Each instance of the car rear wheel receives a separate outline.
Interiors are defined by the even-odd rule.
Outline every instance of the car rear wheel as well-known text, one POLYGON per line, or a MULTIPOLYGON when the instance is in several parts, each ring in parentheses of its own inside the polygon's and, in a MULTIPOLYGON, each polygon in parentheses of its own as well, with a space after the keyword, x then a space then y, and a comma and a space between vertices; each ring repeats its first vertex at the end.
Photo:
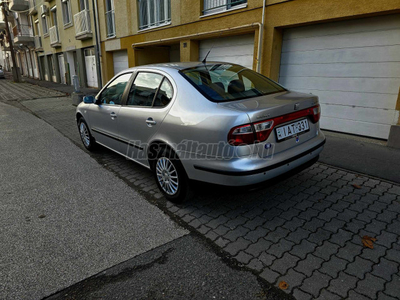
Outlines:
POLYGON ((186 201, 189 197, 189 181, 185 171, 180 161, 176 154, 171 150, 167 148, 163 148, 160 152, 155 160, 153 164, 153 171, 156 182, 160 190, 166 199, 172 202, 177 203, 182 203, 186 201))
POLYGON ((92 151, 95 149, 95 141, 89 130, 88 126, 86 122, 83 117, 81 117, 78 122, 78 127, 83 145, 84 145, 87 150, 92 151))

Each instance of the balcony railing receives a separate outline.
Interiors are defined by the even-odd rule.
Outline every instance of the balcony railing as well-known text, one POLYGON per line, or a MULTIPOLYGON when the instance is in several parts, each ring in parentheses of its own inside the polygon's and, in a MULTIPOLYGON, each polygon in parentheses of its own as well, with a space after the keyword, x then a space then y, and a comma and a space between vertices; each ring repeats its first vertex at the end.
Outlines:
POLYGON ((12 31, 14 36, 14 43, 15 43, 21 44, 29 46, 33 46, 34 42, 34 38, 33 33, 31 26, 27 25, 16 25, 18 26, 14 26, 12 31))
POLYGON ((203 14, 209 14, 222 12, 235 7, 239 8, 240 7, 244 7, 247 2, 247 0, 204 0, 203 14))
POLYGON ((40 36, 35 36, 34 39, 35 50, 38 51, 43 51, 42 43, 41 38, 40 36))
POLYGON ((59 38, 59 34, 57 26, 54 26, 49 29, 50 43, 50 45, 53 47, 57 47, 61 46, 61 43, 59 38))
POLYGON ((113 37, 116 35, 115 28, 115 15, 114 10, 111 10, 106 12, 106 16, 107 32, 107 37, 113 37))
POLYGON ((92 38, 91 22, 90 17, 90 11, 88 10, 84 10, 74 15, 75 29, 76 35, 76 39, 80 39, 81 40, 85 39, 92 38))
POLYGON ((33 37, 33 34, 31 26, 27 25, 18 25, 13 27, 13 31, 14 37, 20 36, 24 36, 33 37))

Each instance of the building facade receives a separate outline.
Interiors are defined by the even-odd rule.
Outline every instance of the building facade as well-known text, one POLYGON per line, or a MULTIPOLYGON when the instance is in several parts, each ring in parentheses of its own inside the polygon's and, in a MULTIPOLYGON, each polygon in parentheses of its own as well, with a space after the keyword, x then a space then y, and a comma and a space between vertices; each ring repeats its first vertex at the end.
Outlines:
POLYGON ((6 32, 6 28, 5 15, 4 15, 2 7, 0 7, 0 44, 1 60, 1 64, 4 70, 9 71, 11 71, 12 65, 13 67, 10 55, 10 39, 13 40, 13 33, 12 29, 14 25, 15 17, 14 19, 14 14, 10 12, 8 12, 8 6, 5 6, 6 11, 4 12, 6 13, 8 17, 9 27, 11 32, 11 36, 9 38, 6 32))
POLYGON ((95 56, 95 37, 93 8, 91 1, 87 0, 74 1, 70 0, 55 0, 51 1, 31 0, 30 2, 32 21, 34 30, 35 48, 38 58, 39 67, 41 71, 41 79, 51 81, 67 84, 72 84, 73 75, 77 75, 81 86, 94 87, 99 87, 99 79, 98 68, 95 56))
MULTIPOLYGON (((73 75, 77 75, 81 86, 88 87, 99 87, 100 78, 96 59, 94 21, 92 2, 88 0, 75 1, 69 0, 55 0, 51 1, 37 0, 16 0, 8 2, 8 19, 16 56, 16 63, 23 76, 66 84, 72 84, 73 75)), ((10 57, 9 45, 4 38, 2 49, 6 58, 10 57)))
POLYGON ((115 0, 99 0, 98 4, 99 10, 99 24, 101 40, 103 81, 105 83, 120 71, 126 68, 151 63, 183 61, 201 61, 210 50, 208 61, 214 60, 234 62, 259 71, 290 89, 319 95, 323 113, 320 126, 325 129, 383 139, 388 139, 391 128, 399 123, 400 98, 399 94, 400 78, 400 2, 396 0, 375 1, 353 0, 318 1, 314 0, 115 0), (266 5, 263 13, 264 1, 266 5))
MULTIPOLYGON (((16 0, 8 2, 10 29, 14 43, 14 50, 16 54, 16 62, 23 76, 66 84, 72 84, 73 75, 77 75, 81 86, 99 88, 99 75, 95 49, 94 10, 92 6, 92 1, 86 0, 75 1, 71 0, 55 0, 51 1, 37 0, 16 0)), ((2 50, 8 51, 6 42, 2 50)))

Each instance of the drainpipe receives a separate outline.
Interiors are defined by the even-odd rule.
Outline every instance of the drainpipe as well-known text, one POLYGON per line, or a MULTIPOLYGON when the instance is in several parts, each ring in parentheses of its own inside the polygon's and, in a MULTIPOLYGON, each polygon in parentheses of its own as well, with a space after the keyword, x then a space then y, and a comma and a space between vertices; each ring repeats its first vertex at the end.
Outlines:
POLYGON ((96 67, 98 75, 98 80, 99 88, 102 88, 102 81, 101 58, 100 60, 101 54, 100 41, 99 24, 98 11, 97 2, 98 1, 92 0, 92 4, 94 11, 94 17, 95 37, 96 45, 95 49, 96 63, 97 67, 96 67))
POLYGON ((265 19, 265 14, 266 0, 263 0, 262 19, 259 30, 258 46, 257 63, 257 67, 256 71, 260 73, 261 69, 261 57, 262 47, 261 45, 263 40, 263 36, 265 19))

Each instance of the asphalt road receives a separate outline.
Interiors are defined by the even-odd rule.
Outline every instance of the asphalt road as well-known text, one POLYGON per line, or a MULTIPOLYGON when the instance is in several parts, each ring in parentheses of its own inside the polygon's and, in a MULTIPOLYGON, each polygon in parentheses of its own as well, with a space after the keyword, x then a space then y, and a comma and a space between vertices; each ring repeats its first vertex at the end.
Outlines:
POLYGON ((115 265, 183 236, 188 232, 175 224, 162 211, 150 204, 140 195, 63 136, 48 124, 32 115, 21 111, 13 107, 0 103, 0 209, 0 241, 1 264, 0 279, 0 299, 40 299, 115 265))
POLYGON ((276 289, 266 285, 250 272, 242 269, 224 258, 224 255, 215 255, 216 249, 211 249, 209 245, 192 234, 173 241, 153 250, 143 254, 79 283, 48 298, 45 300, 56 300, 79 299, 91 300, 108 299, 124 300, 131 299, 217 299, 291 299, 291 297, 276 289))

